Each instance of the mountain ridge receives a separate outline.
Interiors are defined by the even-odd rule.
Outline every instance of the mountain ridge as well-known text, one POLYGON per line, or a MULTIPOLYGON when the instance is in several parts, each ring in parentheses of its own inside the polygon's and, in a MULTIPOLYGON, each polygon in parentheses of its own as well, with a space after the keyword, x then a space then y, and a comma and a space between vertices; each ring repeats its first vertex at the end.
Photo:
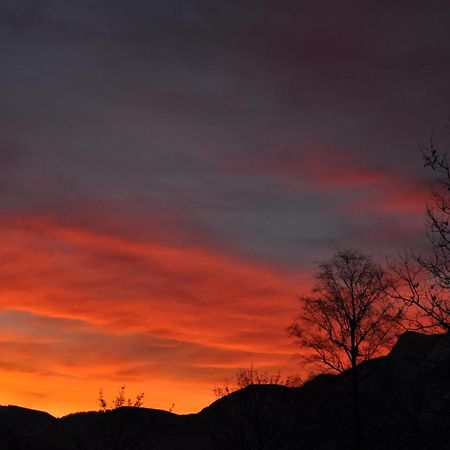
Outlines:
MULTIPOLYGON (((301 448, 324 450, 351 449, 351 406, 347 373, 338 375, 321 374, 297 388, 275 385, 251 385, 215 401, 197 413, 181 415, 157 409, 125 407, 104 413, 90 411, 74 413, 58 418, 47 413, 12 405, 0 407, 0 434, 7 437, 6 450, 91 450, 196 449, 213 450, 230 449, 287 450, 301 448)), ((366 449, 424 449, 431 448, 450 449, 450 334, 429 335, 407 332, 401 336, 388 355, 367 361, 359 366, 362 375, 361 392, 365 442, 366 449)))

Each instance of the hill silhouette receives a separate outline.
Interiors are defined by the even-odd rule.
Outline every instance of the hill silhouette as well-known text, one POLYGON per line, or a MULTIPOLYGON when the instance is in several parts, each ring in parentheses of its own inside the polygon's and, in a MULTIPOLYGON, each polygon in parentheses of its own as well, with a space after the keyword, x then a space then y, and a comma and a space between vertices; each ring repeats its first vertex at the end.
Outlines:
MULTIPOLYGON (((342 450, 351 448, 351 400, 348 394, 349 386, 347 374, 338 375, 319 375, 299 388, 271 385, 252 385, 221 398, 196 414, 180 415, 156 409, 124 407, 103 413, 95 412, 76 413, 58 419, 46 413, 13 406, 0 406, 0 448, 7 450, 131 450, 156 449, 179 450, 196 449, 212 450, 229 449, 288 450, 293 449, 342 450)), ((450 334, 428 335, 408 332, 401 336, 389 355, 365 362, 359 367, 362 378, 362 406, 365 449, 442 449, 450 449, 450 334)))

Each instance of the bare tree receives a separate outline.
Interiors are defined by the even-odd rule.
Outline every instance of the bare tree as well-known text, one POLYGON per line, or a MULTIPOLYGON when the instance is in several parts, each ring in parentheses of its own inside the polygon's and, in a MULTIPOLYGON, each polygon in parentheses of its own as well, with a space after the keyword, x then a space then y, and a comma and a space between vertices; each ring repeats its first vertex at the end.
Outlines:
POLYGON ((408 312, 408 328, 424 331, 450 331, 450 177, 450 169, 447 154, 436 150, 432 138, 429 144, 423 147, 424 166, 431 168, 437 176, 435 185, 432 189, 432 201, 427 205, 426 214, 426 230, 430 247, 428 252, 420 255, 407 255, 396 262, 390 264, 397 279, 397 288, 391 291, 392 296, 402 301, 408 312))
POLYGON ((372 261, 370 257, 354 251, 339 251, 332 259, 321 263, 315 276, 316 284, 311 295, 301 298, 301 313, 288 329, 290 333, 305 352, 304 359, 307 363, 314 363, 329 371, 348 374, 351 387, 353 414, 354 446, 356 450, 362 450, 363 435, 360 400, 360 374, 357 366, 362 362, 366 361, 379 354, 391 344, 398 327, 397 320, 402 312, 394 308, 393 301, 386 293, 392 282, 381 267, 372 261))

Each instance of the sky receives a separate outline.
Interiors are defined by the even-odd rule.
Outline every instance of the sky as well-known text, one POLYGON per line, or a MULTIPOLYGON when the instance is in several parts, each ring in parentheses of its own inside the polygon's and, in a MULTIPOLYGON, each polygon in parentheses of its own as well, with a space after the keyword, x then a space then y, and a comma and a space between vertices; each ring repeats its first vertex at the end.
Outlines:
POLYGON ((237 369, 253 366, 261 370, 303 373, 285 329, 298 311, 298 296, 310 289, 317 262, 331 257, 338 249, 357 249, 379 260, 407 249, 424 249, 424 212, 432 175, 423 168, 420 146, 432 137, 442 149, 449 143, 450 55, 450 7, 447 1, 336 1, 202 0, 76 0, 0 0, 0 404, 16 404, 60 414, 96 408, 99 388, 111 399, 123 384, 131 396, 145 391, 145 406, 167 409, 173 404, 176 413, 196 412, 214 400, 213 388, 232 378, 237 369))

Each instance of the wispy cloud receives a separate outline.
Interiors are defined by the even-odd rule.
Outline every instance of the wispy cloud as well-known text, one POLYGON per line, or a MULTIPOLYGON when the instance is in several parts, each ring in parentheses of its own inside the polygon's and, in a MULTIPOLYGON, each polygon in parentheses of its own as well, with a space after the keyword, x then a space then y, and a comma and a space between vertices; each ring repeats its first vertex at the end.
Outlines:
MULTIPOLYGON (((149 379, 157 384, 171 379, 174 384, 197 383, 205 388, 238 367, 253 363, 271 367, 279 364, 289 367, 291 363, 284 328, 292 314, 300 275, 241 260, 200 247, 181 247, 150 241, 136 241, 128 237, 100 233, 85 228, 62 226, 45 217, 28 216, 2 221, 2 265, 1 282, 2 310, 0 317, 2 348, 2 371, 32 375, 47 380, 53 377, 64 380, 75 390, 79 378, 99 381, 107 376, 109 386, 122 383, 125 376, 148 390, 150 397, 157 388, 149 385, 149 379)), ((184 395, 180 408, 191 410, 201 407, 206 395, 197 399, 197 393, 184 395)), ((59 393, 47 394, 45 406, 56 399, 59 393)), ((157 407, 171 401, 161 396, 157 407)), ((29 399, 32 405, 39 406, 36 399, 29 399)))

